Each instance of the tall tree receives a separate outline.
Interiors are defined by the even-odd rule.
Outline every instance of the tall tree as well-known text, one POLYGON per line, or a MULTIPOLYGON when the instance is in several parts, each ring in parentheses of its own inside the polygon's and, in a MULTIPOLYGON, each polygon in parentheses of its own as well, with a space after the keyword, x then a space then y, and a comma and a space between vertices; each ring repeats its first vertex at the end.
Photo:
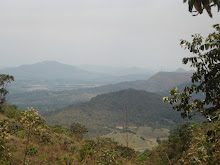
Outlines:
POLYGON ((6 101, 5 96, 9 93, 6 88, 8 84, 12 82, 13 80, 14 82, 14 77, 10 75, 2 74, 0 74, 0 112, 3 112, 3 109, 2 108, 5 102, 6 101))
POLYGON ((184 111, 181 113, 182 117, 187 117, 191 118, 193 112, 200 112, 204 116, 205 116, 208 121, 220 120, 220 62, 219 64, 220 58, 220 24, 215 24, 217 25, 213 25, 215 32, 209 34, 207 38, 204 41, 203 37, 198 34, 192 36, 193 40, 192 43, 181 39, 181 46, 188 50, 196 56, 183 58, 183 64, 191 63, 191 67, 194 67, 196 70, 191 78, 193 85, 185 87, 182 93, 179 91, 177 87, 170 91, 170 97, 163 97, 164 101, 174 105, 173 108, 178 111, 184 111), (192 99, 192 94, 194 93, 196 94, 200 92, 204 93, 205 100, 196 99, 192 99))

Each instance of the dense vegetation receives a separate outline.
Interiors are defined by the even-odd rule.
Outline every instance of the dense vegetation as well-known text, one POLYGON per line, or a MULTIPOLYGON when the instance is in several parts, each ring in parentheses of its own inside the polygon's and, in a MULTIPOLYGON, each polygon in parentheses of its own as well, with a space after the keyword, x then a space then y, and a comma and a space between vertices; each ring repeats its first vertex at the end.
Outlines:
POLYGON ((220 122, 215 123, 200 125, 196 123, 190 123, 182 125, 178 125, 171 135, 170 135, 166 141, 157 141, 161 144, 156 148, 151 151, 146 151, 140 155, 142 160, 146 160, 146 164, 202 164, 207 165, 211 164, 214 165, 218 165, 220 162, 219 151, 220 153, 220 122))
POLYGON ((9 75, 4 74, 0 74, 0 112, 3 112, 3 105, 5 104, 6 100, 6 95, 8 94, 8 90, 6 89, 7 85, 13 81, 14 81, 14 77, 9 75))
POLYGON ((152 150, 147 150, 142 153, 136 153, 133 149, 125 147, 108 138, 99 138, 91 140, 81 140, 81 138, 86 131, 85 127, 77 123, 73 123, 71 127, 64 127, 60 125, 51 126, 47 124, 45 120, 39 115, 35 109, 31 108, 27 111, 21 110, 17 110, 15 106, 4 105, 4 113, 0 115, 0 164, 135 164, 150 164, 148 165, 160 164, 220 164, 220 159, 219 155, 220 149, 220 123, 216 122, 211 124, 200 125, 196 123, 190 123, 178 125, 172 132, 172 133, 168 138, 168 140, 157 139, 157 141, 160 145, 156 148, 152 150))
MULTIPOLYGON (((194 53, 194 57, 187 57, 182 60, 184 64, 190 63, 190 65, 196 69, 192 76, 192 83, 184 87, 184 91, 180 92, 177 87, 170 91, 170 97, 165 97, 164 100, 172 104, 174 109, 181 112, 182 117, 186 117, 191 118, 192 114, 198 112, 207 119, 208 124, 200 126, 196 124, 187 124, 179 126, 175 131, 173 135, 169 136, 168 141, 165 142, 152 152, 145 154, 150 158, 154 158, 158 161, 164 164, 220 164, 220 159, 219 155, 220 149, 220 93, 219 89, 220 77, 219 62, 220 58, 220 25, 217 24, 212 26, 215 28, 215 32, 209 34, 205 40, 198 34, 192 35, 193 41, 189 42, 184 40, 180 41, 182 46, 194 53), (204 95, 204 99, 192 98, 193 94, 197 94, 202 92, 204 95), (164 152, 166 156, 162 156, 164 152)), ((209 3, 207 3, 205 7, 210 16, 211 16, 209 3)), ((212 2, 216 5, 215 1, 212 2)))
POLYGON ((220 120, 220 90, 219 86, 220 82, 220 65, 219 61, 220 57, 220 24, 212 25, 215 30, 214 32, 209 34, 205 39, 199 34, 192 35, 193 40, 190 42, 182 39, 181 44, 185 49, 187 49, 195 55, 192 57, 187 57, 182 59, 184 64, 190 63, 190 66, 195 68, 197 70, 193 74, 191 78, 192 85, 188 86, 185 86, 183 92, 180 92, 176 87, 170 91, 170 97, 166 97, 163 99, 173 105, 174 109, 178 111, 182 111, 181 116, 190 118, 192 113, 198 112, 206 118, 210 122, 214 120, 220 120), (193 94, 197 94, 199 93, 203 93, 204 99, 191 98, 193 94))
POLYGON ((90 140, 82 141, 80 137, 85 133, 84 127, 79 124, 73 124, 70 128, 57 125, 52 127, 48 125, 44 119, 39 115, 35 109, 31 108, 27 111, 16 110, 16 106, 8 106, 4 105, 4 113, 0 115, 0 164, 4 165, 9 164, 52 164, 50 165, 59 164, 137 164, 137 157, 133 149, 122 146, 107 138, 101 138, 90 140))
POLYGON ((182 122, 181 118, 180 113, 173 111, 171 106, 167 104, 163 104, 162 100, 162 96, 144 91, 131 89, 126 89, 128 90, 123 90, 106 94, 99 95, 93 98, 88 102, 83 103, 78 105, 73 105, 58 111, 51 112, 46 115, 44 115, 48 122, 52 124, 70 125, 73 122, 79 122, 86 126, 89 130, 89 134, 93 136, 102 135, 108 133, 114 128, 118 125, 125 125, 125 110, 127 110, 128 122, 129 126, 150 126, 154 128, 160 128, 169 127, 177 123, 182 122))

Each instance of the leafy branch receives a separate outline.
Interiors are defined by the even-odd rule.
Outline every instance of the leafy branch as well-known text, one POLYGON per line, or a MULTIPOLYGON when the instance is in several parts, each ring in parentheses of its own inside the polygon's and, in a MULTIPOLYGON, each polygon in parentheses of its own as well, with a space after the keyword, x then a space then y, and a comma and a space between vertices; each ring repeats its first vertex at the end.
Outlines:
POLYGON ((163 97, 164 102, 167 102, 173 105, 173 108, 178 111, 183 111, 181 114, 183 118, 186 117, 192 118, 192 112, 200 112, 204 116, 205 116, 208 121, 220 120, 220 76, 220 62, 219 64, 220 56, 220 25, 218 24, 212 26, 215 28, 215 32, 209 34, 205 40, 198 34, 192 35, 193 39, 192 43, 189 42, 182 39, 180 45, 186 49, 187 49, 192 53, 197 56, 183 58, 183 64, 191 63, 190 67, 196 68, 196 70, 193 74, 191 78, 192 84, 190 87, 186 86, 181 94, 177 87, 170 91, 171 97, 163 97), (205 97, 205 100, 195 99, 192 98, 192 94, 197 94, 202 92, 205 97))

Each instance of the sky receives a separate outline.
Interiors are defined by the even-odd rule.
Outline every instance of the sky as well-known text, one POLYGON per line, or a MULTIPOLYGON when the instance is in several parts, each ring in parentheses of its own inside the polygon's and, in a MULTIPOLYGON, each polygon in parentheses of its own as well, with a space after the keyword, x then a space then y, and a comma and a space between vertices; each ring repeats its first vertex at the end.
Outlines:
POLYGON ((220 15, 216 12, 216 8, 212 8, 214 17, 213 19, 209 18, 205 11, 204 14, 194 17, 189 13, 187 4, 183 4, 183 0, 120 0, 18 0, 0 0, 0 66, 19 66, 25 64, 31 64, 44 61, 56 61, 67 64, 74 65, 88 64, 93 65, 126 66, 133 67, 133 66, 142 67, 153 69, 162 68, 165 70, 172 68, 186 68, 182 63, 182 58, 191 54, 179 46, 180 39, 186 39, 190 41, 192 34, 199 33, 205 36, 209 33, 213 31, 212 25, 220 22, 220 15))

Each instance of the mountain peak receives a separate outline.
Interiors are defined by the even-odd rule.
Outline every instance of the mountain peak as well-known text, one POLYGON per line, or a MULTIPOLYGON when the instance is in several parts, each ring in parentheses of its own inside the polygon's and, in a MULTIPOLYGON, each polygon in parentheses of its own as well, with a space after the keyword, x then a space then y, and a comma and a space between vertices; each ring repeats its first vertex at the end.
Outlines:
POLYGON ((60 62, 54 61, 41 61, 43 62, 34 63, 37 64, 62 64, 60 62))
POLYGON ((182 68, 178 68, 175 72, 180 73, 188 72, 186 70, 182 68))

